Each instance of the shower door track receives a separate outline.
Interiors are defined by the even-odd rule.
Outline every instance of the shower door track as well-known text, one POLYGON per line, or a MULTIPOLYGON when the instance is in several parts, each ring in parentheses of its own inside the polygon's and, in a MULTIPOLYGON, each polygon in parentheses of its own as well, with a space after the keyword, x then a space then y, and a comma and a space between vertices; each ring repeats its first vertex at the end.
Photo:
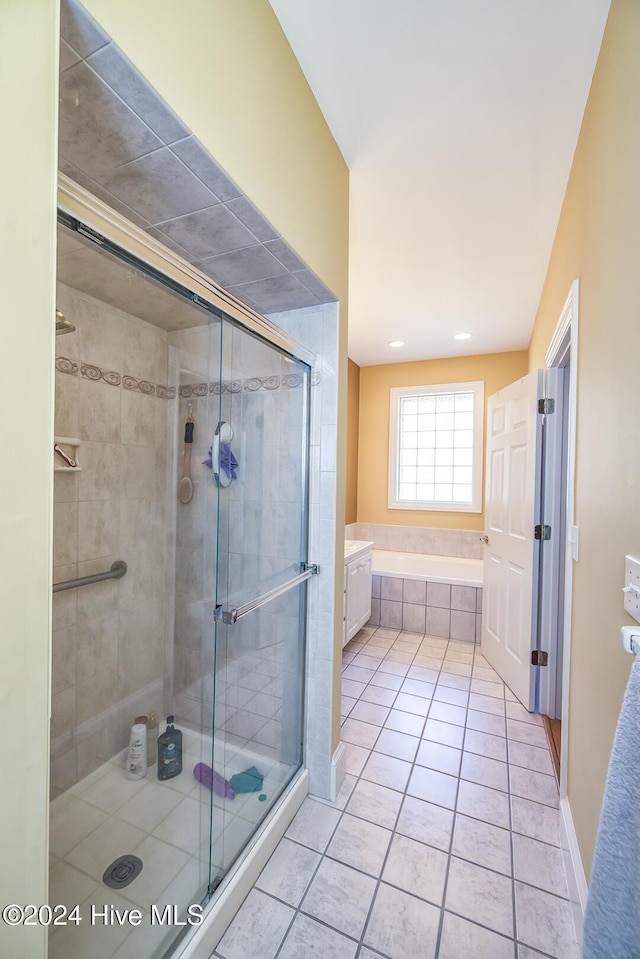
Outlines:
POLYGON ((301 343, 244 303, 195 267, 63 174, 58 172, 58 221, 109 253, 150 277, 205 311, 221 319, 223 315, 312 368, 317 368, 317 356, 301 343))

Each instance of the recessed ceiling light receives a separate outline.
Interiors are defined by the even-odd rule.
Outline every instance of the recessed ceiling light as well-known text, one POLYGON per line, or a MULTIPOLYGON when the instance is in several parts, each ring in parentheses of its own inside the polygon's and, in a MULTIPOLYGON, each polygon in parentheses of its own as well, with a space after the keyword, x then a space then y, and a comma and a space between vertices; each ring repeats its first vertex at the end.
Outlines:
POLYGON ((393 341, 389 341, 388 346, 392 348, 399 348, 404 346, 405 345, 404 341, 400 340, 391 340, 393 341))
POLYGON ((471 338, 472 334, 468 332, 459 332, 455 334, 454 334, 453 338, 456 340, 466 340, 470 338, 471 338))

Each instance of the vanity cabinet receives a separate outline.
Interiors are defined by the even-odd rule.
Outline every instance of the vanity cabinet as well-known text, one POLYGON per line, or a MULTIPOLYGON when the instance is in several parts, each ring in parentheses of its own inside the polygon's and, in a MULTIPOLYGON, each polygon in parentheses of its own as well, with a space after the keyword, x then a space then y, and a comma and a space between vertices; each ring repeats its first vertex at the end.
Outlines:
POLYGON ((371 615, 372 569, 372 543, 363 543, 359 548, 351 551, 345 550, 344 623, 343 646, 351 640, 356 634, 368 621, 371 615))

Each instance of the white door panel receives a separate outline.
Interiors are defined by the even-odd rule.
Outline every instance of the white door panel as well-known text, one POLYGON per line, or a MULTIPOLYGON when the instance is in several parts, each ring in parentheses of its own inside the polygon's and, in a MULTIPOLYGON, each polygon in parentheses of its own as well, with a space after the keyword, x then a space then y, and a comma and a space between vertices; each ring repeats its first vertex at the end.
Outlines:
POLYGON ((527 459, 528 451, 525 446, 513 446, 511 450, 508 495, 508 509, 509 517, 508 532, 509 536, 524 543, 527 538, 527 523, 531 520, 527 515, 526 489, 527 475, 527 459))
MULTIPOLYGON (((502 490, 504 479, 504 450, 497 449, 488 454, 488 474, 490 474, 492 488, 498 490, 502 490)), ((487 530, 502 532, 505 526, 503 516, 503 498, 499 497, 491 505, 491 510, 487 502, 487 521, 486 519, 487 530)))
POLYGON ((538 521, 539 497, 540 418, 536 404, 541 393, 541 371, 536 371, 490 397, 488 403, 488 420, 486 492, 486 529, 489 541, 485 549, 484 611, 482 641, 483 654, 527 709, 534 709, 535 682, 534 669, 531 665, 531 651, 535 646, 536 597, 538 569, 538 544, 534 537, 534 527, 538 521))
POLYGON ((485 628, 490 635, 496 637, 502 634, 498 614, 501 607, 501 587, 500 560, 496 557, 488 553, 485 557, 484 574, 483 609, 483 619, 485 628))
POLYGON ((527 571, 513 562, 507 562, 506 567, 506 578, 505 591, 507 628, 503 636, 505 649, 517 664, 521 664, 530 651, 530 646, 520 627, 524 618, 528 618, 530 612, 526 607, 527 579, 527 571))

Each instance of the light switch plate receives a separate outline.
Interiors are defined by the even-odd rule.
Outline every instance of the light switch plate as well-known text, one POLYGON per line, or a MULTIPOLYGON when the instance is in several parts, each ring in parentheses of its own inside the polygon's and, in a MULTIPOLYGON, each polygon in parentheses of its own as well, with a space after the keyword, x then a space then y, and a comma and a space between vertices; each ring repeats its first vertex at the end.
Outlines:
POLYGON ((624 608, 627 613, 637 621, 640 622, 640 560, 628 554, 625 558, 625 587, 637 587, 638 592, 632 588, 624 592, 624 608))

